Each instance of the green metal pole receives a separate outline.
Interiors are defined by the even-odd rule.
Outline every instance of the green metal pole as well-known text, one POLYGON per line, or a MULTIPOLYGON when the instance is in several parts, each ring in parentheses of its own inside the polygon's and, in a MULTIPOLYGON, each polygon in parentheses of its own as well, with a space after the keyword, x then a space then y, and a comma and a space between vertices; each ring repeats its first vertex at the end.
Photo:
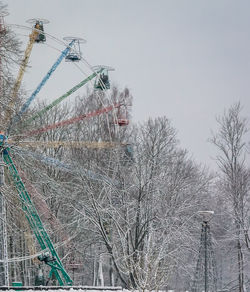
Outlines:
POLYGON ((208 226, 208 222, 205 222, 204 220, 203 225, 204 223, 205 233, 204 247, 205 253, 205 268, 204 266, 205 270, 205 292, 208 292, 208 263, 207 248, 207 236, 208 226))
POLYGON ((37 239, 39 244, 44 251, 49 250, 53 259, 53 263, 49 264, 56 277, 58 281, 60 286, 68 285, 72 285, 72 280, 65 270, 59 257, 47 232, 45 229, 37 211, 31 200, 29 195, 15 166, 14 163, 9 155, 8 150, 4 149, 3 153, 3 157, 14 180, 15 186, 17 190, 22 203, 22 207, 25 213, 27 219, 37 239))
POLYGON ((32 122, 34 120, 41 116, 46 112, 51 109, 62 101, 73 93, 88 82, 89 81, 91 80, 104 70, 105 69, 100 69, 99 71, 95 72, 91 75, 72 88, 64 94, 52 102, 52 103, 45 107, 41 110, 25 121, 24 120, 24 124, 28 124, 32 122))

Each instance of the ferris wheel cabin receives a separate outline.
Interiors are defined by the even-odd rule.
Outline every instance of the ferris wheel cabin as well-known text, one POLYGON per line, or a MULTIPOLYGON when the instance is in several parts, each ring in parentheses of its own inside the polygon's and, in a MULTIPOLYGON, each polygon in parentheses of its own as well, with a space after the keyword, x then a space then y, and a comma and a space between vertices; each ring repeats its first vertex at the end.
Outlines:
POLYGON ((33 29, 36 29, 33 31, 37 32, 37 34, 35 38, 35 42, 38 43, 44 43, 46 41, 46 37, 44 31, 44 24, 50 23, 49 22, 49 21, 45 19, 35 18, 37 19, 30 19, 25 22, 32 24, 33 24, 33 29))
POLYGON ((120 126, 127 126, 129 124, 129 120, 124 118, 118 118, 117 120, 117 124, 120 126))
POLYGON ((73 41, 74 41, 74 43, 70 49, 69 53, 66 55, 65 60, 67 62, 78 62, 82 59, 82 55, 80 45, 82 43, 86 43, 86 40, 82 39, 83 38, 73 37, 64 37, 63 39, 70 42, 73 41))
POLYGON ((43 22, 39 20, 37 20, 34 26, 34 28, 41 31, 41 33, 38 34, 35 40, 35 42, 39 43, 41 42, 45 42, 46 40, 45 34, 43 33, 42 32, 44 32, 43 22))
POLYGON ((110 83, 109 79, 108 72, 104 73, 101 73, 100 75, 96 81, 95 85, 95 89, 101 90, 110 89, 110 83))
POLYGON ((101 69, 102 70, 100 74, 98 74, 95 81, 94 88, 96 90, 105 90, 110 89, 109 72, 110 71, 114 71, 114 68, 107 66, 101 65, 99 65, 92 68, 96 71, 97 71, 101 69))
POLYGON ((115 119, 115 124, 117 124, 119 126, 127 126, 129 123, 127 107, 125 104, 121 104, 118 109, 117 115, 117 119, 115 119))

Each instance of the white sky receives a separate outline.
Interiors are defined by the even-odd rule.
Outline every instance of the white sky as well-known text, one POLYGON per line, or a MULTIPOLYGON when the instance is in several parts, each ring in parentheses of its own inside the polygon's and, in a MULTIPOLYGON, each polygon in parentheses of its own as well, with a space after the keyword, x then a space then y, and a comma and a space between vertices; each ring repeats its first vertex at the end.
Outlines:
MULTIPOLYGON (((250 75, 250 1, 238 0, 188 0, 41 0, 10 0, 2 2, 8 4, 10 14, 6 19, 6 23, 25 25, 27 19, 39 17, 51 20, 45 28, 48 33, 60 39, 68 35, 83 37, 88 41, 82 48, 83 56, 92 65, 103 64, 112 66, 117 70, 111 73, 112 81, 121 88, 128 85, 134 97, 133 120, 141 122, 149 117, 166 116, 172 120, 173 126, 177 128, 181 146, 188 149, 197 162, 205 163, 210 166, 215 166, 210 157, 215 155, 214 147, 207 142, 212 130, 216 129, 215 117, 235 102, 241 101, 244 115, 248 118, 250 110, 249 85, 250 75)), ((60 53, 44 45, 36 45, 32 53, 29 69, 24 79, 25 87, 31 92, 41 80, 60 53)), ((73 72, 72 65, 63 63, 57 70, 41 92, 41 96, 55 99, 84 78, 78 69, 73 72)), ((56 42, 48 41, 50 45, 61 48, 56 42)), ((24 30, 15 30, 20 34, 29 34, 24 30)))

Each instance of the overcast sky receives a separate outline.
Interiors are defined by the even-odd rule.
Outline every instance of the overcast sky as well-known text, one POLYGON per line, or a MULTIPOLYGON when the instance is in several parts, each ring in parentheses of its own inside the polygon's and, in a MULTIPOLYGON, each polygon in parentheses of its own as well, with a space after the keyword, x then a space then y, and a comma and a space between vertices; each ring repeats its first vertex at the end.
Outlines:
MULTIPOLYGON (((214 147, 207 142, 212 130, 216 130, 215 117, 235 102, 240 101, 243 107, 243 114, 248 118, 250 111, 249 84, 250 76, 250 1, 238 0, 181 0, 44 0, 9 0, 2 3, 7 3, 10 14, 6 19, 6 23, 25 25, 27 19, 39 17, 47 19, 51 22, 46 25, 45 31, 59 39, 71 35, 85 38, 88 42, 82 46, 83 57, 92 65, 101 64, 110 65, 117 70, 111 73, 112 82, 122 88, 127 85, 134 97, 133 112, 133 121, 142 122, 149 117, 167 116, 177 130, 182 147, 187 149, 196 161, 214 167, 211 157, 215 155, 214 147)), ((24 81, 26 89, 32 91, 56 59, 59 53, 50 47, 37 45, 33 50, 29 68, 24 81)), ((80 70, 71 73, 72 64, 62 64, 41 94, 57 97, 84 78, 80 70)), ((60 45, 49 40, 48 45, 60 49, 60 45)), ((20 36, 29 33, 19 29, 15 29, 20 36)))

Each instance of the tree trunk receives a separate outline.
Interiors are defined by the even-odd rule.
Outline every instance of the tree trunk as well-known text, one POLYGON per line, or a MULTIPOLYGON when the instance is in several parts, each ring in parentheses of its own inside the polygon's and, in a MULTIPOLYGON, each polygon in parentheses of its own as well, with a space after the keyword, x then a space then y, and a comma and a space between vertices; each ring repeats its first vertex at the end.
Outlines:
POLYGON ((244 258, 242 250, 241 241, 240 243, 240 238, 238 238, 237 243, 238 261, 238 278, 239 288, 239 292, 245 292, 244 277, 244 258))

